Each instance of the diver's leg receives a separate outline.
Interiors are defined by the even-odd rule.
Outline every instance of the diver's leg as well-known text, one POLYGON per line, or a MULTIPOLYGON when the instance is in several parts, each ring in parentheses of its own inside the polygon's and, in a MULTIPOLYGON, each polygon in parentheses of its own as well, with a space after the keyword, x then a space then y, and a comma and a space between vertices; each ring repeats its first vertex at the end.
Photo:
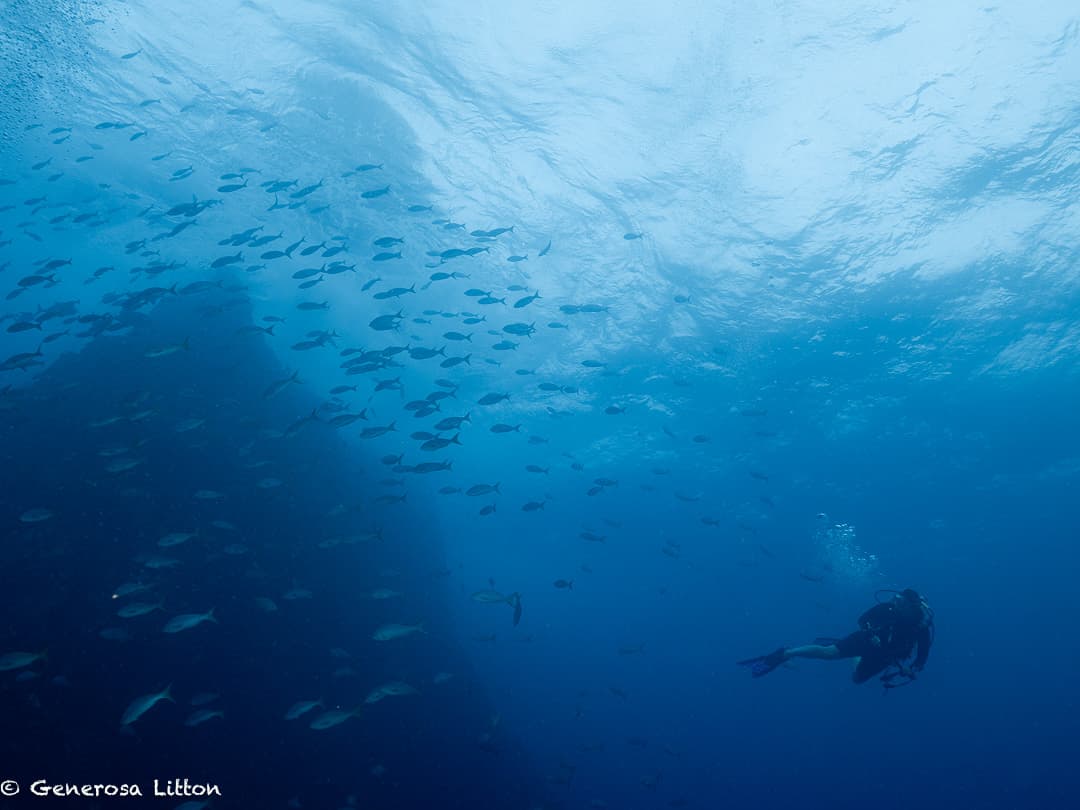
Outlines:
POLYGON ((863 648, 869 635, 868 631, 857 631, 849 636, 827 645, 815 644, 789 648, 779 648, 770 654, 736 662, 742 666, 746 666, 750 668, 754 677, 760 677, 771 672, 788 660, 799 657, 826 660, 832 660, 855 657, 863 653, 863 648))
POLYGON ((883 671, 888 665, 888 659, 880 655, 867 655, 856 659, 856 665, 852 675, 853 682, 857 684, 862 684, 883 671))
POLYGON ((805 645, 797 647, 792 647, 785 650, 786 659, 797 657, 828 660, 832 660, 843 657, 839 648, 835 644, 831 645, 805 645))

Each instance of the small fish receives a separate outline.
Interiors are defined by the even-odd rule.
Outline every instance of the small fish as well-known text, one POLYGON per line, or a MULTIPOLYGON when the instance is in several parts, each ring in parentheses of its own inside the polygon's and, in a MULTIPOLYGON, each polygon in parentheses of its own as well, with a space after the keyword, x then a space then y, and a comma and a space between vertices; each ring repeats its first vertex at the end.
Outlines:
POLYGON ((514 308, 522 308, 541 298, 539 292, 537 292, 532 295, 524 297, 514 303, 514 308))
POLYGON ((266 597, 258 597, 254 600, 257 607, 267 613, 272 613, 278 610, 276 603, 273 600, 266 597))
POLYGON ((372 636, 373 640, 383 642, 404 638, 419 633, 426 634, 423 623, 415 625, 406 625, 391 623, 380 626, 372 636))
POLYGON ((116 599, 150 590, 152 586, 136 582, 134 583, 125 583, 115 589, 112 595, 112 599, 116 599))
MULTIPOLYGON (((31 321, 22 321, 13 324, 6 329, 7 333, 18 333, 33 330, 42 330, 43 326, 39 323, 31 321)), ((49 342, 47 338, 45 342, 49 342)))
POLYGON ((45 651, 39 653, 21 652, 17 651, 0 655, 0 672, 16 670, 29 666, 46 657, 45 651))
POLYGON ((307 186, 291 194, 290 197, 294 199, 300 199, 309 195, 323 186, 323 180, 320 180, 318 183, 307 186))
MULTIPOLYGON (((339 428, 347 426, 358 420, 367 420, 366 408, 359 413, 345 413, 336 415, 329 420, 329 423, 332 427, 339 428)), ((351 387, 355 390, 355 386, 351 387)))
POLYGON ((521 337, 530 337, 535 331, 534 324, 513 323, 503 327, 502 331, 506 333, 521 337))
POLYGON ((324 705, 322 700, 309 700, 305 701, 299 701, 292 705, 284 715, 284 719, 289 720, 297 719, 307 713, 317 708, 322 708, 324 705))
POLYGON ((241 253, 229 256, 223 256, 216 259, 211 263, 211 268, 215 269, 219 269, 223 267, 238 263, 243 261, 243 254, 241 253))
POLYGON ((403 316, 399 313, 395 315, 383 315, 375 318, 369 322, 369 327, 377 331, 385 331, 398 329, 403 316))
POLYGON ((19 279, 18 286, 24 289, 44 283, 48 283, 51 287, 57 283, 53 274, 43 275, 45 274, 35 274, 19 279))
POLYGON ((437 350, 423 347, 417 347, 409 350, 410 358, 416 360, 424 360, 440 355, 445 356, 445 346, 437 350))
POLYGON ((435 425, 435 429, 441 431, 458 429, 464 422, 471 422, 471 412, 462 417, 447 417, 443 419, 435 425))
POLYGON ((49 520, 54 516, 54 512, 46 508, 35 508, 26 511, 20 515, 20 521, 24 523, 37 523, 49 520))
POLYGON ((469 365, 471 365, 471 353, 470 355, 449 357, 444 360, 440 363, 440 367, 445 368, 453 367, 462 363, 469 365))
POLYGON ((179 344, 175 344, 148 351, 144 353, 144 357, 149 358, 156 358, 170 355, 183 350, 185 351, 190 348, 189 339, 185 338, 183 342, 179 344))
POLYGON ((158 540, 157 545, 162 548, 174 547, 180 545, 197 536, 198 532, 174 532, 165 535, 158 540))
POLYGON ((171 684, 161 691, 137 698, 127 707, 121 719, 121 725, 128 726, 133 724, 158 703, 163 700, 175 702, 171 694, 171 684))
POLYGON ((361 198, 366 199, 374 199, 389 194, 390 190, 390 186, 389 185, 384 188, 366 191, 361 193, 361 198))
POLYGON ((214 617, 214 610, 212 609, 204 614, 182 614, 175 617, 168 622, 163 628, 163 632, 172 634, 193 628, 205 622, 212 622, 217 623, 218 620, 214 617))
POLYGON ((142 459, 128 459, 118 459, 106 465, 106 471, 110 473, 119 473, 128 471, 142 464, 142 459))
POLYGON ((184 725, 188 727, 195 727, 215 718, 224 718, 224 712, 220 710, 202 709, 191 714, 185 721, 184 725))
POLYGON ((297 371, 288 377, 271 383, 263 393, 263 398, 267 399, 276 395, 291 383, 301 383, 298 376, 299 372, 297 371))
POLYGON ((430 438, 422 444, 420 450, 429 452, 443 449, 447 447, 451 444, 460 445, 459 434, 455 434, 452 438, 448 439, 437 437, 430 438))
POLYGON ((512 604, 518 595, 517 593, 507 595, 495 590, 484 590, 475 592, 471 595, 471 599, 479 603, 503 603, 512 604))
POLYGON ((378 687, 369 694, 365 701, 367 704, 378 702, 386 697, 397 696, 405 696, 419 694, 418 690, 406 683, 399 681, 394 681, 378 687))
POLYGON ((338 709, 328 711, 320 715, 313 720, 309 727, 314 730, 325 730, 339 725, 354 717, 360 716, 362 705, 351 711, 338 710, 338 709))
POLYGON ((556 579, 553 584, 555 588, 571 590, 573 589, 573 581, 562 579, 556 579))
POLYGON ((392 421, 389 425, 368 427, 363 429, 360 434, 360 438, 364 439, 380 437, 390 432, 396 431, 396 423, 392 421))
POLYGON ((371 591, 368 597, 374 600, 388 600, 402 595, 399 592, 388 589, 382 588, 371 591))
POLYGON ((396 298, 407 293, 415 293, 415 285, 411 285, 409 288, 397 287, 377 293, 372 297, 377 300, 384 300, 392 298, 396 298))

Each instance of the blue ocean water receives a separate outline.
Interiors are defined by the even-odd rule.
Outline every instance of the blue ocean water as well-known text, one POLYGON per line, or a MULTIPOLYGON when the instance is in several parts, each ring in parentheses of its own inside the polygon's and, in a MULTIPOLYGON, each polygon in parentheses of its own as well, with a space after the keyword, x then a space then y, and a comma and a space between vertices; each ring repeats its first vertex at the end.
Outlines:
MULTIPOLYGON (((1072 7, 816 4, 585 3, 97 2, 14 0, 0 9, 0 424, 3 623, 0 627, 1 791, 17 806, 33 805, 32 784, 216 784, 207 807, 445 807, 550 808, 1070 806, 1076 791, 1076 480, 1080 473, 1077 225, 1080 23, 1072 7), (936 638, 925 670, 901 690, 851 682, 851 661, 795 660, 757 680, 735 661, 853 631, 878 590, 916 587, 935 609, 936 638)), ((194 794, 144 799, 155 807, 202 806, 194 794)), ((123 800, 102 796, 69 800, 104 808, 123 800)))

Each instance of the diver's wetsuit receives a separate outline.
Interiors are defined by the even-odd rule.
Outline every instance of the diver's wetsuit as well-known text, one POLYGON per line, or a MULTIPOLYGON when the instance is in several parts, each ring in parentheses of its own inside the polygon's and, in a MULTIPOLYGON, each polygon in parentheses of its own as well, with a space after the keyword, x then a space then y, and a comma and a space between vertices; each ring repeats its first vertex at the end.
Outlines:
POLYGON ((858 620, 860 629, 834 642, 841 658, 861 657, 853 675, 855 683, 863 683, 884 670, 893 663, 907 659, 917 645, 918 650, 911 668, 918 671, 925 665, 932 642, 932 633, 923 611, 918 605, 900 600, 895 600, 870 607, 858 620))

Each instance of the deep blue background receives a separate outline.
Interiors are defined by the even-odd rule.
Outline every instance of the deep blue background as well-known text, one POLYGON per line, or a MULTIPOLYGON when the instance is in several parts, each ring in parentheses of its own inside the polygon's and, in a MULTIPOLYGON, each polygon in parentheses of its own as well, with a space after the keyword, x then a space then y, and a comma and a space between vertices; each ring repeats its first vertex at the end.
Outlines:
POLYGON ((531 7, 463 7, 450 35, 424 13, 318 4, 147 6, 18 1, 0 11, 0 293, 0 361, 41 348, 41 365, 0 371, 0 652, 48 650, 33 667, 0 674, 0 779, 105 782, 181 778, 221 784, 226 807, 832 807, 1066 807, 1077 793, 1076 485, 1080 464, 1076 250, 1076 22, 1034 16, 1010 36, 991 8, 977 30, 934 55, 933 76, 892 84, 896 41, 916 50, 953 30, 928 7, 906 22, 884 8, 825 23, 796 8, 780 37, 753 9, 719 20, 682 5, 660 26, 650 8, 585 6, 570 22, 545 7, 551 30, 516 29, 531 7), (850 683, 850 662, 797 661, 758 681, 734 661, 849 630, 880 588, 918 588, 936 609, 937 639, 924 674, 902 690, 850 683), (812 118, 795 103, 832 50, 856 58, 883 87, 837 95, 812 118), (385 699, 323 733, 282 716, 299 699, 351 709, 387 681, 408 682, 419 694, 385 699), (345 377, 342 350, 410 346, 472 357, 453 369, 400 352, 379 372, 345 377), (348 270, 301 291, 292 274, 336 257, 257 258, 298 241, 343 245, 348 270), (456 446, 428 453, 413 435, 449 415, 470 415, 456 446), (199 529, 165 572, 142 567, 164 533, 199 529), (124 295, 212 280, 213 290, 125 308, 124 295), (169 683, 176 697, 122 730, 124 707, 169 683), (191 697, 210 690, 226 717, 188 729, 191 697), (213 608, 220 622, 166 636, 168 617, 213 608), (177 237, 163 235, 190 218, 166 212, 192 200, 220 200, 177 237), (371 637, 385 622, 424 623, 425 633, 383 644, 371 637), (381 460, 401 453, 404 465, 452 460, 452 470, 418 476, 381 460), (219 243, 257 226, 281 239, 260 248, 219 243), (163 599, 165 609, 130 621, 115 617, 120 604, 163 599), (489 588, 522 596, 521 624, 508 606, 470 598, 489 588), (139 466, 110 474, 102 450, 123 446, 139 466), (1060 104, 1019 127, 1015 109, 1042 97, 1060 104), (435 415, 417 419, 407 403, 452 390, 435 415), (623 43, 635 58, 598 69, 589 60, 623 43), (52 285, 26 283, 50 259, 67 259, 52 285), (740 61, 741 48, 761 43, 776 71, 740 61), (765 118, 786 100, 805 134, 765 118), (369 418, 339 431, 326 422, 343 407, 369 418), (373 331, 372 318, 402 311, 399 331, 373 331), (240 333, 270 316, 284 318, 271 336, 240 333), (154 592, 114 600, 118 585, 138 580, 154 592), (1002 87, 986 118, 976 119, 985 86, 1002 87), (634 84, 653 59, 679 68, 634 84), (301 382, 267 398, 267 386, 297 371, 301 382), (188 338, 191 348, 155 359, 146 353, 188 338), (248 188, 221 193, 226 174, 244 173, 248 188), (360 428, 394 422, 395 432, 361 440, 360 428), (439 262, 442 251, 479 247, 488 252, 439 262), (531 338, 502 331, 518 321, 537 326, 531 338), (19 520, 33 507, 54 512, 41 524, 19 520), (309 352, 290 348, 321 333, 326 344, 309 352), (215 270, 212 261, 240 251, 243 262, 215 270), (70 302, 77 315, 48 318, 57 302, 70 302), (496 495, 463 494, 479 483, 500 485, 496 495), (398 377, 403 390, 374 391, 376 381, 398 377), (323 549, 324 540, 360 535, 360 542, 323 549), (222 492, 220 503, 193 499, 201 488, 222 492), (120 626, 131 638, 117 643, 99 633, 120 626), (315 408, 321 420, 282 435, 315 408), (328 311, 298 311, 301 301, 329 302, 328 311), (511 396, 493 407, 478 404, 491 391, 511 396), (1007 87, 987 52, 1010 66, 1007 87), (296 181, 275 196, 259 184, 296 181), (493 240, 471 232, 515 226, 493 240), (481 304, 471 287, 508 302, 481 304))

